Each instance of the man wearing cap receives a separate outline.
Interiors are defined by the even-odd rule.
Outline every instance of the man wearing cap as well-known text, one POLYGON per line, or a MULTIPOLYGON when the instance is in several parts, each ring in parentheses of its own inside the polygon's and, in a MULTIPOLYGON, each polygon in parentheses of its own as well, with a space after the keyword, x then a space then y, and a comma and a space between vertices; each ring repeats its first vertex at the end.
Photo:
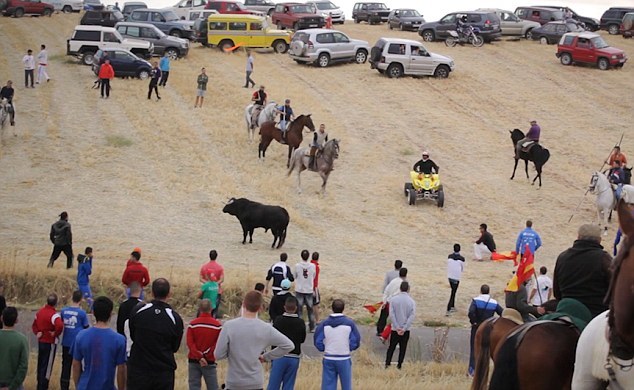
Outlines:
POLYGON ((420 160, 414 165, 413 170, 419 173, 426 174, 439 173, 439 168, 435 162, 429 158, 429 152, 425 150, 422 154, 422 159, 420 160))
POLYGON ((575 240, 572 247, 561 253, 557 259, 554 272, 553 292, 555 299, 573 298, 584 304, 590 311, 594 317, 609 308, 604 302, 604 298, 608 291, 611 277, 610 267, 613 259, 601 246, 601 228, 596 225, 586 224, 579 227, 577 240, 575 240))
POLYGON ((269 306, 269 313, 270 321, 273 323, 277 317, 283 315, 285 311, 284 307, 286 300, 290 297, 294 297, 290 291, 291 285, 291 281, 288 279, 283 279, 281 283, 282 290, 278 293, 272 297, 269 306))
POLYGON ((265 85, 260 85, 259 89, 253 93, 252 98, 253 106, 251 114, 251 128, 253 129, 259 125, 258 120, 260 113, 263 108, 267 103, 267 95, 265 91, 265 85))
POLYGON ((276 108, 277 111, 280 115, 280 119, 279 126, 282 133, 282 139, 286 139, 287 126, 291 123, 294 118, 294 114, 290 104, 291 103, 290 99, 286 99, 284 105, 276 108))
POLYGON ((531 120, 530 123, 531 126, 525 137, 516 144, 516 155, 519 159, 519 154, 524 147, 527 146, 539 143, 541 129, 536 120, 531 120))
POLYGON ((67 269, 72 268, 73 263, 72 240, 71 224, 68 221, 68 213, 65 211, 59 215, 60 219, 51 226, 50 239, 54 246, 48 265, 49 268, 53 267, 54 263, 62 252, 67 256, 67 269))

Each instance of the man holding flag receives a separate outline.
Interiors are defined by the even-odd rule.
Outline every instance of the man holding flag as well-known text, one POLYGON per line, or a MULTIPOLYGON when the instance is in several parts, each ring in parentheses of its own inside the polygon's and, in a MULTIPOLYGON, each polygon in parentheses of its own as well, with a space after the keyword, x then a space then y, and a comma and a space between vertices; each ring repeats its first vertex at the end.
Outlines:
MULTIPOLYGON (((517 310, 521 315, 525 322, 531 321, 531 314, 536 317, 543 315, 546 310, 542 307, 533 307, 528 302, 528 297, 526 285, 534 273, 534 255, 528 243, 524 248, 522 257, 519 264, 516 272, 505 288, 505 304, 507 308, 511 308, 517 310)), ((527 227, 529 227, 529 221, 527 221, 527 227)))

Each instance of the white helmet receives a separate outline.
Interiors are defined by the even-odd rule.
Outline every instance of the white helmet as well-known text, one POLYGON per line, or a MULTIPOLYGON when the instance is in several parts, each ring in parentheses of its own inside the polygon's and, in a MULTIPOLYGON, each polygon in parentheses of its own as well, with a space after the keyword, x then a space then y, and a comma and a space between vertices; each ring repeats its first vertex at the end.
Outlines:
POLYGON ((429 157, 429 152, 427 151, 423 151, 422 156, 423 158, 428 157, 429 157))

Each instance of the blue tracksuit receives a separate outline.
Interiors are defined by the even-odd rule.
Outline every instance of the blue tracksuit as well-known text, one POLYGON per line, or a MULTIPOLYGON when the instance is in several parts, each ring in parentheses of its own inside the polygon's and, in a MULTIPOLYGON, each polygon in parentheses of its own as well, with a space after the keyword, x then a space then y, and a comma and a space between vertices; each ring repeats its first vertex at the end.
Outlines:
POLYGON ((537 232, 531 228, 527 227, 520 232, 516 241, 516 246, 515 251, 519 254, 524 254, 526 245, 528 245, 531 251, 531 253, 535 254, 536 250, 540 248, 542 244, 541 238, 537 232))
POLYGON ((89 306, 92 310, 92 295, 89 282, 89 277, 92 272, 92 257, 88 257, 80 254, 78 257, 78 263, 79 261, 77 276, 78 287, 89 306))
POLYGON ((335 313, 330 315, 327 319, 319 324, 315 331, 314 338, 314 344, 319 351, 324 352, 321 390, 336 390, 338 377, 341 381, 342 390, 352 390, 352 365, 350 352, 357 349, 360 345, 361 338, 355 323, 349 318, 340 313, 335 313))

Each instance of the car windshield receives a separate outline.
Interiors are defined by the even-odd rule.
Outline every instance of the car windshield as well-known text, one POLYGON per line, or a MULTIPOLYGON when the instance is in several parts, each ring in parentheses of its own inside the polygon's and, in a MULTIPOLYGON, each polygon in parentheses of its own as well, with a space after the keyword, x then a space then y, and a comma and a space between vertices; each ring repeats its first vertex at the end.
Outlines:
POLYGON ((292 12, 295 13, 314 13, 312 7, 309 5, 301 4, 303 5, 294 5, 291 7, 290 7, 292 12))
POLYGON ((419 17, 420 15, 420 13, 418 11, 414 10, 403 10, 401 16, 406 17, 419 17))
POLYGON ((368 9, 387 9, 387 7, 385 4, 381 3, 371 3, 369 4, 368 5, 368 9))
POLYGON ((320 10, 324 10, 337 9, 337 6, 331 2, 316 2, 315 4, 318 9, 320 10))
POLYGON ((244 11, 245 9, 246 11, 245 5, 241 2, 237 2, 235 3, 238 8, 238 10, 244 11))
POLYGON ((592 45, 596 48, 599 49, 609 47, 609 45, 604 41, 602 37, 593 37, 595 38, 591 38, 592 45))
POLYGON ((179 17, 172 11, 163 11, 163 17, 164 17, 166 22, 174 21, 178 21, 179 19, 179 17))

